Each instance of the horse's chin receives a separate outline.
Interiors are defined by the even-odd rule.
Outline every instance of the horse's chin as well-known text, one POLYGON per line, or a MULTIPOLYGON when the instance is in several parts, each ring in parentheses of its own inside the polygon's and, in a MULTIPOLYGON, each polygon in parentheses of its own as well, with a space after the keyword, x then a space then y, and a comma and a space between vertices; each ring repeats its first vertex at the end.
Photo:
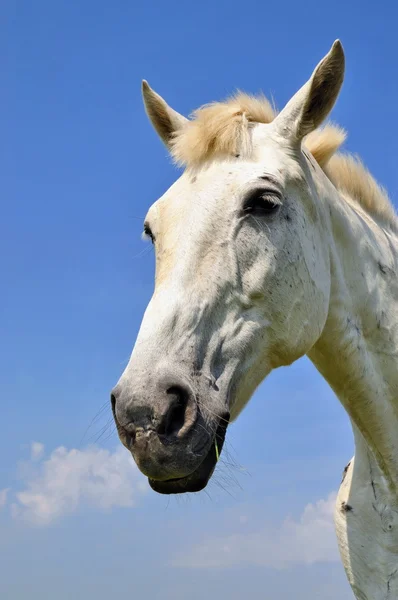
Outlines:
POLYGON ((228 423, 228 421, 223 419, 220 423, 217 429, 214 440, 207 454, 197 468, 189 475, 185 477, 160 481, 148 478, 149 484, 153 490, 161 494, 177 494, 198 492, 204 489, 209 481, 214 471, 223 447, 228 423))

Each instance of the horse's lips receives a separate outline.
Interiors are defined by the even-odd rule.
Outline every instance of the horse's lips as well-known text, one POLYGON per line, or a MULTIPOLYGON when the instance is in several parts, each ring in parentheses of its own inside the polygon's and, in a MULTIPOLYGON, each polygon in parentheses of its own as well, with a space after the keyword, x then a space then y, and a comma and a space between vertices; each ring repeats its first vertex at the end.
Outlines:
POLYGON ((224 443, 228 423, 228 419, 222 419, 215 435, 215 441, 211 446, 209 451, 202 462, 193 473, 185 477, 176 479, 171 479, 163 481, 148 479, 150 485, 153 490, 162 494, 177 494, 191 492, 198 492, 205 488, 214 471, 224 443), (216 449, 216 442, 217 444, 217 452, 216 449))

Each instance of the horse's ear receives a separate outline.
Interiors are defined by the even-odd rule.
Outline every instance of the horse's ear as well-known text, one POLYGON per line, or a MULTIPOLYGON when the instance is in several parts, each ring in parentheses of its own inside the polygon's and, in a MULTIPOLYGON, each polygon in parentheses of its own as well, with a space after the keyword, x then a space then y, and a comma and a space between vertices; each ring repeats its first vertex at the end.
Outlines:
POLYGON ((338 96, 344 78, 345 58, 341 42, 336 40, 331 49, 315 69, 309 81, 295 94, 275 120, 275 126, 285 134, 293 136, 298 142, 318 127, 325 119, 332 109, 338 96))
POLYGON ((173 134, 177 131, 187 122, 186 118, 174 110, 150 87, 145 79, 142 83, 142 93, 146 112, 153 126, 164 143, 169 147, 173 134))

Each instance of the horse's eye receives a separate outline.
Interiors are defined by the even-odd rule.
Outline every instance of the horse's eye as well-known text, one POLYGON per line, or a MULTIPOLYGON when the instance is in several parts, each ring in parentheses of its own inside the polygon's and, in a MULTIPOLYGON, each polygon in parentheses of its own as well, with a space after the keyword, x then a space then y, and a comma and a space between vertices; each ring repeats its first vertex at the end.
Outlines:
POLYGON ((243 211, 246 214, 252 214, 260 216, 267 216, 275 213, 281 208, 281 196, 278 191, 261 189, 250 193, 245 201, 243 211))
POLYGON ((144 223, 144 228, 143 235, 144 239, 150 239, 153 244, 155 241, 155 237, 150 227, 147 223, 144 223))

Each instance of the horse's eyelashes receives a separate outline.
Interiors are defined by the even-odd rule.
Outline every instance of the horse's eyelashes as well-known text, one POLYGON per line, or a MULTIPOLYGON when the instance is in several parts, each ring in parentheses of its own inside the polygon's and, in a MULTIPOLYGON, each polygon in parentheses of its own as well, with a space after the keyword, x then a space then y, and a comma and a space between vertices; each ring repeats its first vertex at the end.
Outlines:
POLYGON ((277 212, 281 206, 281 196, 277 191, 260 189, 250 193, 248 197, 246 198, 243 209, 245 214, 255 214, 261 216, 261 215, 265 216, 273 214, 277 212))
POLYGON ((146 222, 144 225, 143 235, 144 239, 150 239, 153 244, 155 241, 155 237, 150 227, 146 222))

